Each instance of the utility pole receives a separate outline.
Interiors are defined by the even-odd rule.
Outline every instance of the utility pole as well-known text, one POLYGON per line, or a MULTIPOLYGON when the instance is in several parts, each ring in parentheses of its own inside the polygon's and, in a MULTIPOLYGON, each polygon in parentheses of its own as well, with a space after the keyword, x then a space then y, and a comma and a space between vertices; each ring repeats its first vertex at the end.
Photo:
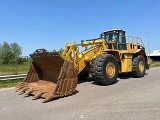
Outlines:
POLYGON ((150 52, 149 43, 150 45, 149 36, 149 32, 144 32, 147 34, 148 42, 148 54, 150 58, 150 52))

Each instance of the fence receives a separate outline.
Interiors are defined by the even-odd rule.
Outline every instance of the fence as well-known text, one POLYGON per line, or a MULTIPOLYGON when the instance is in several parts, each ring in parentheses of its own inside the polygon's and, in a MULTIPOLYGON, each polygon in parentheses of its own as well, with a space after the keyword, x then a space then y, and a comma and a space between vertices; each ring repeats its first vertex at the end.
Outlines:
POLYGON ((19 74, 15 75, 4 75, 0 76, 0 80, 10 80, 21 79, 25 78, 27 74, 19 74))

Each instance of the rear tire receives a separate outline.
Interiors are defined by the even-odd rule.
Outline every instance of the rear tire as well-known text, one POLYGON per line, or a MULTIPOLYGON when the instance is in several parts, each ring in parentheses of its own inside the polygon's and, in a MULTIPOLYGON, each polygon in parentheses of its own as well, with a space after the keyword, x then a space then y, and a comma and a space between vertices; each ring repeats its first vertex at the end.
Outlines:
POLYGON ((102 55, 101 55, 95 58, 95 59, 92 63, 91 70, 91 74, 93 77, 96 83, 104 85, 109 85, 115 83, 117 79, 119 70, 118 63, 115 57, 111 54, 104 54, 102 55))
POLYGON ((146 63, 145 58, 141 55, 138 56, 133 59, 132 66, 132 71, 130 75, 133 77, 138 77, 136 78, 144 77, 146 69, 146 63))

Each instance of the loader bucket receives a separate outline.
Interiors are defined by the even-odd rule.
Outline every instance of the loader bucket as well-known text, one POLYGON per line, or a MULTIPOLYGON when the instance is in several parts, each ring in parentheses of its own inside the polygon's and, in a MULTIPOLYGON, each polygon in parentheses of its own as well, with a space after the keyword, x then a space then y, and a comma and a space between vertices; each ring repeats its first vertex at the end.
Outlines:
POLYGON ((26 77, 23 81, 16 86, 17 91, 21 94, 29 95, 33 95, 34 99, 40 98, 40 97, 44 98, 44 101, 42 102, 47 102, 53 99, 70 95, 74 93, 76 88, 78 79, 74 69, 74 64, 71 62, 66 61, 68 60, 63 59, 63 57, 56 52, 48 52, 47 50, 43 49, 39 49, 34 52, 34 53, 30 55, 33 61, 26 77))

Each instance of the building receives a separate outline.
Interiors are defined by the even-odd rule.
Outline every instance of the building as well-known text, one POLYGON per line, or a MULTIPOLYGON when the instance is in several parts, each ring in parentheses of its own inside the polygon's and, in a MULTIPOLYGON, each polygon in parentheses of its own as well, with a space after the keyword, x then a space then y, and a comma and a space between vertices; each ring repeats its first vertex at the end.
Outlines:
POLYGON ((150 58, 155 61, 160 61, 160 50, 153 50, 153 53, 150 54, 150 58))

